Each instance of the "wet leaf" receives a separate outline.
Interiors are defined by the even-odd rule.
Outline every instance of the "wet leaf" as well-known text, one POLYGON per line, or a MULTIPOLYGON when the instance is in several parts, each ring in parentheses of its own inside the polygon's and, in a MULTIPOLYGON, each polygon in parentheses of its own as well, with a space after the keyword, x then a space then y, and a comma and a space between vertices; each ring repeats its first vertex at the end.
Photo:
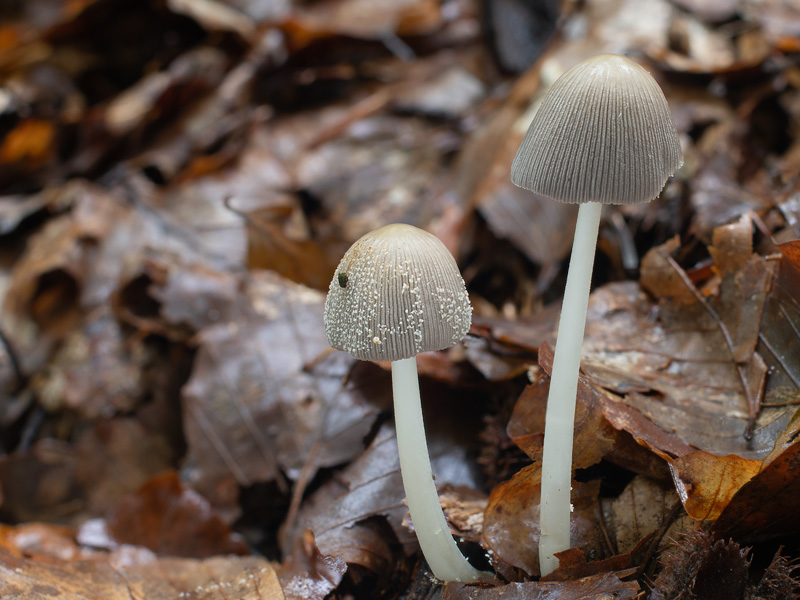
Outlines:
POLYGON ((86 509, 91 516, 100 516, 125 496, 134 492, 150 478, 171 468, 176 457, 176 449, 170 446, 168 439, 159 432, 150 431, 138 420, 127 416, 94 423, 94 427, 83 432, 75 442, 76 455, 75 478, 86 494, 86 509))
POLYGON ((762 328, 760 334, 760 340, 765 348, 764 357, 773 358, 770 362, 772 369, 770 376, 771 381, 777 379, 773 386, 776 390, 775 398, 764 401, 779 404, 795 404, 800 402, 800 360, 795 350, 800 342, 800 305, 797 300, 800 295, 800 242, 793 241, 778 245, 782 255, 779 264, 779 272, 767 301, 762 328))
POLYGON ((295 480, 308 462, 312 474, 317 468, 347 462, 363 449, 363 442, 378 411, 361 389, 344 387, 342 383, 354 360, 340 353, 330 353, 321 317, 324 298, 320 293, 298 286, 270 273, 251 276, 246 283, 248 300, 238 319, 203 329, 197 339, 200 347, 192 376, 183 391, 184 418, 189 451, 183 469, 184 477, 220 507, 230 507, 236 498, 225 495, 236 485, 247 485, 261 481, 275 481, 284 486, 283 472, 295 480))
POLYGON ((344 471, 340 480, 331 480, 306 501, 290 531, 286 532, 283 545, 285 554, 302 542, 304 530, 312 530, 322 552, 342 558, 346 563, 359 565, 375 573, 386 573, 395 558, 389 538, 375 518, 386 519, 395 537, 401 543, 413 548, 415 541, 412 533, 403 527, 402 522, 407 510, 403 500, 404 496, 397 455, 396 439, 391 428, 383 426, 368 449, 344 471))
POLYGON ((338 585, 348 568, 342 558, 323 555, 317 547, 312 533, 308 529, 303 536, 303 543, 297 546, 294 552, 286 558, 279 571, 280 580, 287 600, 323 599, 338 585))
POLYGON ((48 371, 34 379, 32 386, 39 396, 39 402, 49 410, 54 411, 66 408, 83 415, 87 418, 110 417, 118 413, 129 413, 136 408, 142 393, 141 371, 148 358, 146 348, 134 341, 130 343, 124 338, 122 330, 108 307, 95 312, 92 319, 67 334, 51 361, 48 371))
MULTIPOLYGON (((609 425, 603 412, 604 400, 582 381, 579 381, 575 420, 575 427, 572 464, 574 469, 585 468, 597 463, 610 451, 615 442, 614 431, 609 425)), ((508 425, 508 436, 534 460, 540 460, 544 433, 544 418, 549 388, 549 379, 541 378, 537 383, 527 387, 517 402, 508 425)), ((552 368, 553 351, 547 344, 540 347, 539 358, 543 370, 549 373, 552 368)))
MULTIPOLYGON (((742 376, 747 381, 751 398, 755 396, 766 370, 764 362, 754 357, 756 369, 740 368, 734 363, 719 326, 699 303, 682 308, 668 303, 657 310, 634 284, 612 284, 594 292, 590 305, 582 367, 593 380, 602 386, 624 396, 626 404, 636 409, 661 428, 684 442, 718 455, 734 454, 751 459, 762 457, 770 450, 776 434, 785 427, 792 412, 784 407, 766 408, 760 412, 751 442, 744 438, 751 409, 743 389, 742 376)), ((764 393, 766 405, 778 390, 768 386, 764 393)))
POLYGON ((175 471, 169 471, 148 481, 136 493, 118 502, 106 519, 106 528, 113 539, 118 543, 145 547, 160 555, 181 556, 191 558, 202 558, 225 554, 249 554, 249 549, 240 536, 232 532, 219 515, 215 514, 207 500, 195 492, 186 488, 181 484, 175 471))
POLYGON ((100 516, 125 495, 132 493, 149 478, 171 467, 176 453, 164 437, 143 427, 140 422, 132 418, 119 418, 98 422, 78 435, 74 446, 51 438, 41 439, 31 449, 6 456, 0 462, 0 480, 2 487, 2 506, 8 516, 19 521, 71 522, 76 517, 100 516))
MULTIPOLYGON (((384 424, 366 450, 334 479, 330 480, 307 499, 296 520, 287 525, 282 546, 287 554, 300 541, 303 530, 313 530, 322 553, 342 557, 347 563, 360 565, 383 577, 387 575, 396 550, 391 542, 397 539, 407 555, 417 551, 417 544, 405 503, 394 429, 384 424)), ((455 414, 455 407, 464 405, 466 398, 447 398, 440 386, 423 381, 421 387, 429 452, 442 506, 454 533, 473 540, 480 534, 481 514, 486 499, 475 490, 479 484, 469 463, 467 452, 477 436, 477 423, 472 419, 455 414), (424 400, 438 398, 440 402, 424 400)), ((386 390, 391 386, 388 378, 383 377, 380 381, 386 390)))
POLYGON ((442 594, 442 600, 602 600, 609 597, 623 599, 632 599, 637 597, 640 589, 637 582, 623 582, 615 573, 605 573, 568 582, 548 583, 541 582, 515 583, 493 587, 481 588, 453 583, 446 584, 442 594))
MULTIPOLYGON (((521 470, 509 481, 502 484, 493 490, 484 517, 483 541, 485 546, 490 550, 492 560, 499 572, 506 572, 509 566, 518 569, 531 576, 539 575, 538 543, 539 539, 539 492, 541 480, 540 465, 531 465, 521 470)), ((598 485, 577 483, 573 484, 572 501, 574 508, 570 521, 572 545, 579 546, 589 543, 597 533, 595 515, 598 485)))

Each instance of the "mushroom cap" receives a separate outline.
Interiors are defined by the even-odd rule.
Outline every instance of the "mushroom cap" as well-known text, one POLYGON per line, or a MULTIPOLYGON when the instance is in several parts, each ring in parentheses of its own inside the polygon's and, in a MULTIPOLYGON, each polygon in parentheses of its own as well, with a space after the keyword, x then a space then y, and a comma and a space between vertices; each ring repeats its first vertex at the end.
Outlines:
POLYGON ((511 179, 514 184, 565 203, 599 202, 606 204, 632 204, 650 201, 658 195, 668 179, 682 164, 682 151, 667 102, 658 84, 643 67, 623 56, 604 54, 587 59, 568 70, 551 86, 534 116, 512 164, 511 179))
POLYGON ((393 223, 362 236, 344 255, 331 282, 325 306, 324 321, 330 346, 346 351, 358 359, 394 361, 412 357, 422 352, 448 348, 463 339, 471 324, 472 308, 455 259, 441 241, 430 233, 409 225, 393 223))

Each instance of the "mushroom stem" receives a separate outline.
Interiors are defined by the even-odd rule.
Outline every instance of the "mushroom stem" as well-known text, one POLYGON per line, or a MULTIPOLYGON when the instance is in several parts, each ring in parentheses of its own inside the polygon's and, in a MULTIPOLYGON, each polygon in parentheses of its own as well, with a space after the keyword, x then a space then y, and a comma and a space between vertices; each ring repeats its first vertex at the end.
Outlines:
POLYGON ((421 549, 435 577, 444 581, 472 582, 483 576, 487 576, 471 566, 459 550, 450 532, 440 504, 432 473, 424 428, 417 369, 416 356, 391 362, 396 430, 401 472, 409 510, 421 549))
POLYGON ((591 279, 602 207, 597 201, 580 204, 557 336, 545 420, 545 429, 541 473, 539 563, 542 576, 547 575, 558 567, 559 561, 553 554, 570 548, 570 514, 572 507, 570 499, 572 466, 573 437, 578 377, 591 279))

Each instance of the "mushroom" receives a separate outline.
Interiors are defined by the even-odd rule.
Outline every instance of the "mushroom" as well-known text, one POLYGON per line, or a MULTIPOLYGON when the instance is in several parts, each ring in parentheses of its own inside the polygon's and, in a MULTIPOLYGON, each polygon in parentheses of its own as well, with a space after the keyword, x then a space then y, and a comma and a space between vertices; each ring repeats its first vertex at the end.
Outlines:
POLYGON ((410 225, 392 224, 368 233, 354 243, 341 260, 330 286, 325 307, 324 322, 331 347, 346 351, 359 360, 391 361, 396 430, 401 472, 409 510, 421 549, 435 576, 444 581, 471 582, 488 575, 472 567, 455 544, 440 505, 428 453, 423 421, 416 361, 416 354, 448 348, 463 339, 471 324, 472 308, 456 262, 443 243, 433 235, 410 225))
POLYGON ((557 337, 546 413, 541 486, 539 560, 542 576, 552 572, 559 564, 554 554, 570 547, 570 502, 572 450, 578 374, 595 249, 603 204, 630 204, 647 202, 659 195, 667 180, 682 164, 682 154, 676 130, 663 92, 649 73, 638 64, 622 56, 606 54, 590 58, 569 69, 549 89, 532 120, 511 167, 511 180, 516 185, 561 202, 580 204, 557 337))

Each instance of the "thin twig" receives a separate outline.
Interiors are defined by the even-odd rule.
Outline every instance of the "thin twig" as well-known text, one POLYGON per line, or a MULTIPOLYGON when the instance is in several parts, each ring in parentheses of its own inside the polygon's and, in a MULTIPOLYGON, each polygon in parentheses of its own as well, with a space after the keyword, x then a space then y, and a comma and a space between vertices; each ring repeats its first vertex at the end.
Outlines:
POLYGON ((618 547, 611 541, 605 521, 605 516, 603 510, 602 499, 598 497, 597 501, 598 509, 598 523, 600 527, 604 542, 605 542, 609 555, 619 555, 618 547))
MULTIPOLYGON (((778 363, 783 369, 786 375, 792 382, 799 391, 800 389, 800 382, 796 378, 789 368, 783 357, 779 354, 765 336, 760 333, 759 338, 760 340, 773 356, 778 363)), ((762 404, 762 406, 773 407, 782 407, 799 404, 797 402, 787 402, 783 403, 778 403, 762 404)))
POLYGON ((1 328, 0 331, 0 340, 8 356, 11 368, 14 374, 17 383, 11 394, 14 394, 20 391, 27 385, 28 377, 23 371, 17 354, 10 341, 1 328))
POLYGON ((663 520, 646 545, 644 554, 638 557, 637 561, 642 572, 646 572, 649 564, 655 555, 665 535, 678 516, 683 507, 682 503, 678 500, 671 507, 663 520))

